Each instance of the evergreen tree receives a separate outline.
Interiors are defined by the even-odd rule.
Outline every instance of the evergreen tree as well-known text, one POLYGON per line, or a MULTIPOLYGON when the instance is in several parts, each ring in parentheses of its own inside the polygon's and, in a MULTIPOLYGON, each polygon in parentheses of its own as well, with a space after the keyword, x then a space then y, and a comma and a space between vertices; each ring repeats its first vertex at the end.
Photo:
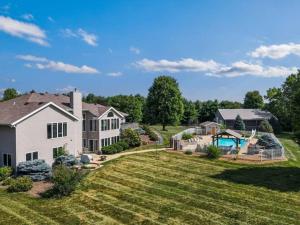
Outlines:
POLYGON ((234 123, 234 129, 239 130, 245 130, 245 124, 240 116, 241 115, 237 115, 237 116, 234 123))

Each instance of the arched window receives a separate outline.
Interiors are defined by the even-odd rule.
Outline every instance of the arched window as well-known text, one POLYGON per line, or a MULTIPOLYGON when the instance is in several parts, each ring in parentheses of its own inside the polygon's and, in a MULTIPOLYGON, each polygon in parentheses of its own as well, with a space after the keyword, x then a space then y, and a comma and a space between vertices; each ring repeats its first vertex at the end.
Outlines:
POLYGON ((114 116, 113 112, 109 112, 107 116, 108 117, 114 117, 114 116))

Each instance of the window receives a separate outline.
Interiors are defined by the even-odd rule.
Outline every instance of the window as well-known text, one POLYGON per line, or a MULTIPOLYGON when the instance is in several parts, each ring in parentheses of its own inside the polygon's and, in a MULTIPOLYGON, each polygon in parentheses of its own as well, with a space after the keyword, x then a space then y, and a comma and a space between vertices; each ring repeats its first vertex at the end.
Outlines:
POLYGON ((38 152, 33 152, 31 153, 27 153, 26 156, 26 161, 30 161, 38 159, 38 152))
POLYGON ((83 131, 86 131, 86 113, 83 113, 83 117, 82 126, 83 131))
POLYGON ((95 119, 91 120, 90 121, 90 131, 97 131, 97 121, 99 120, 93 120, 95 119))
POLYGON ((11 167, 12 165, 11 155, 9 154, 3 154, 3 164, 4 166, 8 166, 11 167))
POLYGON ((58 137, 62 137, 63 135, 63 127, 62 123, 58 123, 58 137))
POLYGON ((54 159, 62 155, 63 155, 63 147, 56 147, 58 148, 53 148, 53 157, 54 159))
POLYGON ((67 122, 63 123, 63 136, 66 137, 67 135, 67 123, 65 123, 67 122))
POLYGON ((48 139, 52 138, 52 124, 47 124, 47 137, 48 139))
POLYGON ((48 139, 60 137, 64 137, 67 136, 67 123, 65 122, 63 123, 55 123, 47 124, 47 137, 48 139))
POLYGON ((108 117, 113 117, 114 116, 113 112, 109 112, 107 116, 108 117))
POLYGON ((119 140, 119 136, 113 136, 115 137, 111 137, 111 144, 117 143, 119 140))
POLYGON ((57 123, 54 123, 53 126, 53 133, 52 138, 57 138, 57 123))
POLYGON ((102 131, 109 130, 110 130, 110 119, 104 119, 102 120, 101 121, 101 129, 102 131))
POLYGON ((114 129, 119 129, 119 119, 111 119, 111 128, 114 129))
POLYGON ((99 149, 98 142, 98 140, 94 140, 93 139, 89 140, 89 151, 95 151, 99 149))
POLYGON ((111 143, 111 138, 103 138, 105 139, 101 139, 101 147, 104 147, 110 145, 113 141, 111 143))
POLYGON ((86 148, 87 148, 87 139, 83 139, 83 147, 86 148))

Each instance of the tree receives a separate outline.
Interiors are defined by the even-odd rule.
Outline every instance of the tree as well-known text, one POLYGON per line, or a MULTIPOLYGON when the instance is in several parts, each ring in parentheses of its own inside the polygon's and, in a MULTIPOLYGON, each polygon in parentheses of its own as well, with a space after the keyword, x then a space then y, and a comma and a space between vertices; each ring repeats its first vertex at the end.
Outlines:
POLYGON ((259 126, 259 130, 263 132, 273 133, 273 129, 271 125, 267 120, 263 120, 263 122, 262 120, 259 126))
POLYGON ((196 101, 195 105, 198 112, 198 122, 212 121, 215 117, 215 113, 216 113, 219 107, 219 104, 217 100, 211 101, 213 100, 207 100, 209 101, 202 102, 196 101))
POLYGON ((270 120, 269 121, 269 122, 271 125, 273 129, 273 131, 276 135, 277 134, 281 133, 282 129, 278 119, 274 116, 272 116, 270 120))
POLYGON ((9 88, 5 90, 3 94, 3 101, 6 101, 17 97, 18 95, 17 91, 13 88, 9 88))
POLYGON ((259 91, 249 91, 251 92, 247 92, 244 99, 244 108, 253 109, 262 109, 264 105, 263 98, 260 94, 259 91))
POLYGON ((239 130, 245 130, 245 125, 241 117, 239 116, 241 115, 237 115, 237 116, 234 123, 234 129, 239 130))
POLYGON ((219 103, 219 108, 222 109, 238 109, 242 108, 242 103, 234 101, 230 101, 224 100, 219 103))
POLYGON ((190 125, 196 122, 197 118, 197 112, 194 103, 191 101, 189 101, 185 99, 183 101, 184 109, 184 113, 182 119, 182 124, 189 125, 190 125))
POLYGON ((139 134, 138 135, 137 131, 133 130, 130 128, 123 130, 121 134, 121 140, 127 143, 128 143, 129 147, 137 147, 141 145, 141 140, 139 134))
POLYGON ((143 110, 145 102, 145 98, 139 95, 134 96, 132 95, 126 96, 128 95, 118 95, 116 96, 108 97, 108 104, 113 107, 114 107, 119 110, 128 114, 128 115, 126 119, 128 122, 141 122, 143 117, 143 110))
POLYGON ((146 108, 147 120, 151 123, 161 123, 163 127, 163 130, 165 130, 166 125, 173 124, 178 124, 182 117, 183 113, 183 104, 180 90, 179 89, 177 81, 173 78, 168 76, 160 76, 155 79, 152 86, 150 87, 146 103, 146 108))
POLYGON ((90 93, 85 97, 83 97, 83 101, 87 103, 96 104, 108 105, 107 104, 107 98, 102 96, 97 96, 91 93, 90 93))

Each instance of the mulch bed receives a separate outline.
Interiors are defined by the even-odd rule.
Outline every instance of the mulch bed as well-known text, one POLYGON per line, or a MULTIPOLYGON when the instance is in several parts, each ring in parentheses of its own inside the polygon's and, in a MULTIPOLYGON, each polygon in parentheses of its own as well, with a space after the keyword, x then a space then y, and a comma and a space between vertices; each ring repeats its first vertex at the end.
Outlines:
POLYGON ((53 187, 53 183, 52 183, 48 181, 37 181, 39 182, 35 182, 34 181, 33 186, 31 190, 27 192, 28 194, 34 197, 41 197, 41 193, 43 193, 52 188, 53 187))

